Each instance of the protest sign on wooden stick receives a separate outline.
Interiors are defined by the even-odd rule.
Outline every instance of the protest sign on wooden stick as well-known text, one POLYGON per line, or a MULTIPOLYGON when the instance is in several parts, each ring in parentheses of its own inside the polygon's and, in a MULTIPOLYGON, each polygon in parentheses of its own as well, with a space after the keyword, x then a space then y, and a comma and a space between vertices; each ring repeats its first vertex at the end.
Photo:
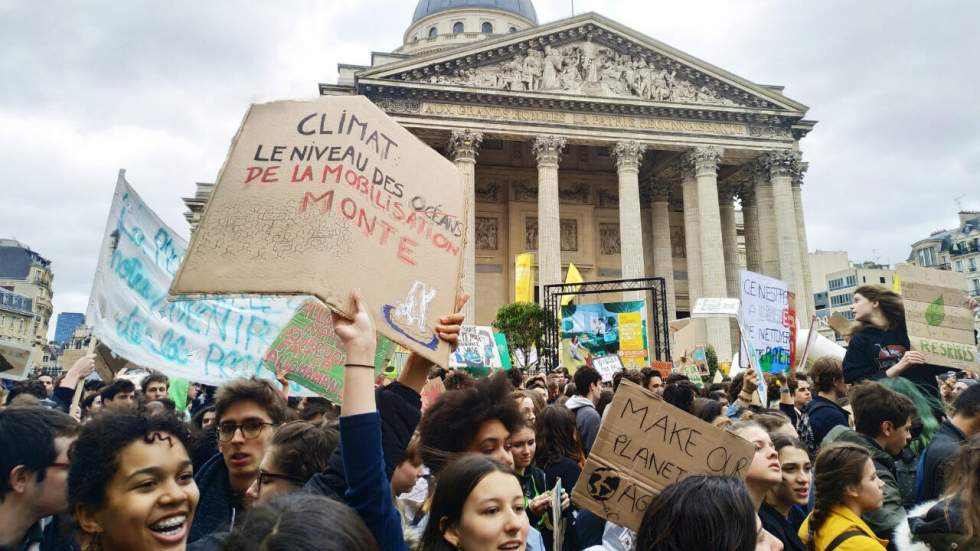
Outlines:
POLYGON ((662 401, 658 396, 636 384, 624 379, 610 405, 586 464, 573 491, 572 498, 575 503, 616 524, 637 531, 644 512, 652 499, 667 485, 694 474, 704 474, 745 478, 756 449, 751 443, 662 401))
POLYGON ((352 316, 348 293, 355 288, 360 288, 380 333, 443 366, 447 363, 449 348, 435 333, 438 317, 453 312, 460 283, 467 215, 466 201, 456 167, 361 96, 320 98, 312 101, 282 101, 253 105, 246 114, 171 290, 171 294, 309 294, 343 315, 352 316))
POLYGON ((929 364, 980 372, 980 366, 977 362, 974 332, 973 314, 968 305, 969 298, 966 292, 966 281, 961 273, 924 268, 903 264, 896 267, 896 272, 902 283, 902 293, 908 334, 912 350, 923 352, 929 364))

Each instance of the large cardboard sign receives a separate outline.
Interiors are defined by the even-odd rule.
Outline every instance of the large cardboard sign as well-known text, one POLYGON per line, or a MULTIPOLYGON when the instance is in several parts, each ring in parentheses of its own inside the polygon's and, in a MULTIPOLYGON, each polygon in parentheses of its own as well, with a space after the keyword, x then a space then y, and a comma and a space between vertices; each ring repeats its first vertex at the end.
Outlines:
POLYGON ((33 367, 32 362, 33 349, 30 345, 17 342, 4 340, 0 342, 0 378, 16 380, 21 380, 28 376, 33 367))
POLYGON ((789 373, 795 348, 795 335, 794 314, 787 283, 764 275, 741 269, 740 278, 741 322, 746 332, 742 340, 741 367, 750 365, 747 360, 749 356, 747 346, 754 347, 762 372, 789 373))
POLYGON ((568 305, 561 307, 561 347, 560 356, 562 364, 572 373, 580 366, 592 364, 594 358, 611 355, 618 355, 625 367, 638 369, 648 366, 647 325, 645 300, 611 303, 568 305))
POLYGON ((664 402, 658 396, 636 384, 624 379, 610 405, 584 469, 573 491, 572 498, 575 503, 610 521, 635 531, 639 528, 643 514, 650 502, 666 486, 693 474, 745 477, 755 451, 754 446, 745 440, 664 402))
POLYGON ((170 290, 172 294, 306 294, 316 296, 333 310, 350 317, 349 292, 356 287, 362 291, 379 332, 440 365, 446 365, 450 348, 434 333, 439 317, 454 311, 460 283, 467 208, 459 173, 453 164, 388 117, 363 96, 325 97, 310 101, 281 101, 253 105, 246 114, 184 260, 170 290))
MULTIPOLYGON (((300 298, 253 297, 249 298, 215 297, 207 300, 167 301, 167 291, 185 253, 187 242, 165 224, 143 201, 126 181, 124 171, 120 171, 108 218, 86 316, 86 323, 92 327, 93 334, 115 354, 137 365, 153 368, 170 376, 212 385, 219 385, 234 378, 256 376, 273 378, 261 368, 262 357, 275 337, 302 303, 300 298)), ((290 391, 294 396, 304 391, 299 385, 291 385, 290 391)))
MULTIPOLYGON (((273 342, 264 357, 263 365, 271 373, 284 375, 287 380, 292 381, 336 404, 341 404, 346 357, 341 341, 334 331, 331 311, 317 300, 309 300, 303 305, 273 342)), ((379 334, 374 363, 376 377, 383 373, 394 343, 379 334)))
POLYGON ((961 273, 917 267, 903 264, 896 267, 897 274, 901 279, 908 334, 912 350, 923 352, 929 364, 980 372, 974 336, 974 319, 972 311, 968 307, 969 296, 966 292, 966 281, 961 273))
POLYGON ((449 366, 454 368, 463 369, 480 378, 485 378, 495 371, 504 367, 495 337, 492 328, 488 326, 471 326, 465 325, 461 327, 457 346, 450 356, 449 366))

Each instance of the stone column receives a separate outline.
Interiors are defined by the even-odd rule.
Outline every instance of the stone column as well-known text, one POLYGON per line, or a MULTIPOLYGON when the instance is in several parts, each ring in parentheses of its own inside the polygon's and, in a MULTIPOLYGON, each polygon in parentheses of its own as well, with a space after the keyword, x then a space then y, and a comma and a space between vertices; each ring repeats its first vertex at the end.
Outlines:
POLYGON ((784 150, 769 153, 766 157, 766 165, 769 170, 772 184, 780 279, 788 283, 790 291, 795 292, 798 300, 802 301, 805 287, 802 283, 803 275, 800 257, 800 248, 797 230, 797 224, 792 189, 792 180, 798 169, 800 155, 797 151, 784 150))
POLYGON ((759 215, 754 186, 754 181, 750 180, 741 186, 740 193, 746 250, 746 268, 750 271, 761 273, 761 257, 759 227, 759 215))
POLYGON ((561 262, 558 173, 559 159, 567 141, 563 136, 546 135, 535 138, 532 147, 538 163, 538 270, 539 302, 544 305, 544 286, 561 282, 561 262))
MULTIPOLYGON (((621 272, 624 279, 645 277, 645 269, 638 174, 646 145, 633 141, 617 142, 613 150, 618 173, 619 205, 619 222, 621 250, 621 272)), ((645 291, 623 292, 623 301, 643 300, 645 291)))
POLYGON ((653 260, 654 276, 664 278, 665 282, 666 305, 669 321, 674 321, 676 317, 676 303, 674 287, 673 266, 673 254, 671 238, 669 199, 671 186, 667 183, 659 182, 654 182, 652 186, 652 199, 651 203, 653 260))
POLYGON ((701 253, 699 233, 699 210, 697 188, 697 184, 693 167, 683 162, 685 158, 681 158, 682 166, 680 170, 682 182, 682 195, 684 215, 685 241, 685 248, 687 264, 687 273, 689 304, 689 311, 693 310, 696 300, 702 296, 701 253))
POLYGON ((719 186, 718 191, 722 244, 724 256, 727 297, 738 297, 738 276, 739 264, 736 219, 734 203, 734 189, 729 186, 719 186))
MULTIPOLYGON (((724 251, 720 216, 717 176, 718 164, 722 154, 722 148, 710 146, 696 148, 688 154, 694 166, 697 194, 700 253, 703 297, 724 297, 728 296, 724 251)), ((708 318, 705 323, 707 343, 713 346, 719 358, 727 359, 732 357, 730 322, 726 318, 708 318)))
POLYGON ((482 133, 469 130, 453 130, 449 142, 449 151, 452 159, 460 173, 462 187, 466 197, 466 231, 464 251, 463 274, 463 291, 471 297, 464 307, 463 312, 467 324, 475 324, 475 306, 476 302, 475 291, 475 173, 476 158, 482 138, 482 133))
POLYGON ((801 311, 802 327, 809 327, 811 317, 815 311, 810 263, 808 253, 808 248, 801 193, 803 178, 808 167, 808 163, 802 162, 792 184, 793 195, 802 270, 803 274, 803 287, 801 292, 806 300, 797 299, 797 308, 805 307, 805 312, 801 311))
POLYGON ((773 189, 764 160, 760 160, 752 166, 758 218, 758 231, 760 246, 760 263, 761 273, 776 278, 780 278, 780 268, 778 258, 778 252, 776 226, 773 197, 773 189))

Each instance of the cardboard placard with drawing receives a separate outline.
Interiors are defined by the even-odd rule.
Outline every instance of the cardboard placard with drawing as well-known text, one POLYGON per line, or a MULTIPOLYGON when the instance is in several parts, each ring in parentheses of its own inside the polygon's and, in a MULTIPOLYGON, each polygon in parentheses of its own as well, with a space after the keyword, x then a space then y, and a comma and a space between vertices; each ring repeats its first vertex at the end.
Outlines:
POLYGON ((454 311, 459 290, 468 210, 459 172, 452 163, 394 121, 364 97, 324 97, 309 101, 281 101, 253 105, 246 114, 171 290, 172 295, 225 294, 311 294, 342 315, 351 315, 349 292, 359 287, 381 334, 441 365, 446 365, 450 347, 435 334, 438 317, 454 311))
POLYGON ((745 477, 756 448, 746 440, 714 426, 663 401, 660 397, 636 384, 624 379, 614 397, 572 496, 574 502, 607 520, 635 531, 639 528, 644 513, 652 498, 668 485, 690 475, 699 474, 745 477))

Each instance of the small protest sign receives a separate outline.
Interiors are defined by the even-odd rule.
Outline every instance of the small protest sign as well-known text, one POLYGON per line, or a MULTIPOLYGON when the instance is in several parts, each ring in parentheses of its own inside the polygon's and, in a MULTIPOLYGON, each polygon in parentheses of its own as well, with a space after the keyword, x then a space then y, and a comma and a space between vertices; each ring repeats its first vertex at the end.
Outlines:
POLYGON ((595 357, 592 360, 592 365, 600 374, 603 382, 612 383, 614 374, 625 369, 619 356, 615 354, 605 356, 595 357))
MULTIPOLYGON (((344 375, 345 356, 342 343, 334 331, 331 311, 317 300, 308 300, 297 312, 272 343, 264 357, 263 366, 273 374, 284 374, 286 379, 294 382, 337 404, 341 404, 344 375)), ((380 376, 384 371, 393 343, 379 334, 374 364, 376 376, 380 376)))
MULTIPOLYGON (((95 362, 95 371, 102 381, 111 381, 115 378, 115 374, 127 367, 136 367, 124 358, 115 355, 104 343, 98 343, 93 350, 96 355, 95 362)), ((89 353, 87 348, 79 349, 66 349, 62 355, 62 364, 67 367, 70 367, 82 357, 89 353)))
MULTIPOLYGON (((764 275, 744 270, 740 270, 740 289, 741 311, 739 316, 743 327, 743 353, 746 346, 754 348, 762 371, 776 373, 788 373, 795 348, 795 340, 792 309, 787 283, 764 275)), ((743 368, 749 365, 747 361, 749 354, 742 353, 740 363, 743 368)))
POLYGON ((693 310, 690 316, 695 318, 702 317, 733 317, 739 315, 740 305, 740 300, 733 298, 699 298, 696 302, 693 310))
POLYGON ((172 295, 219 294, 305 294, 317 297, 333 310, 351 317, 349 293, 359 287, 380 333, 440 365, 447 365, 450 348, 435 332, 439 316, 454 312, 460 285, 468 207, 458 171, 452 163, 393 120, 363 96, 328 96, 309 101, 279 101, 251 106, 240 127, 171 290, 172 295))
POLYGON ((4 340, 6 341, 0 341, 0 378, 20 380, 26 377, 30 372, 32 368, 32 360, 33 348, 28 344, 4 340))
POLYGON ((905 309, 908 334, 912 350, 919 351, 925 354, 928 364, 980 372, 974 335, 974 319, 972 311, 968 307, 965 279, 961 273, 924 268, 901 264, 895 270, 901 280, 903 301, 905 309))
POLYGON ((457 346, 450 356, 449 366, 458 369, 463 369, 478 378, 485 378, 495 371, 503 368, 501 356, 492 328, 488 326, 468 326, 464 325, 460 329, 459 337, 457 346))
POLYGON ((627 380, 623 380, 611 404, 572 496, 573 502, 607 520, 635 531, 639 528, 643 514, 652 499, 666 486, 690 475, 701 474, 738 477, 744 479, 755 452, 754 446, 743 439, 664 402, 653 393, 627 380))
POLYGON ((427 380, 420 393, 421 397, 421 410, 424 412, 436 402, 446 391, 446 389, 442 378, 438 377, 433 377, 427 380))
POLYGON ((844 336, 848 335, 852 325, 852 323, 839 312, 834 312, 827 321, 827 325, 839 336, 844 336))

